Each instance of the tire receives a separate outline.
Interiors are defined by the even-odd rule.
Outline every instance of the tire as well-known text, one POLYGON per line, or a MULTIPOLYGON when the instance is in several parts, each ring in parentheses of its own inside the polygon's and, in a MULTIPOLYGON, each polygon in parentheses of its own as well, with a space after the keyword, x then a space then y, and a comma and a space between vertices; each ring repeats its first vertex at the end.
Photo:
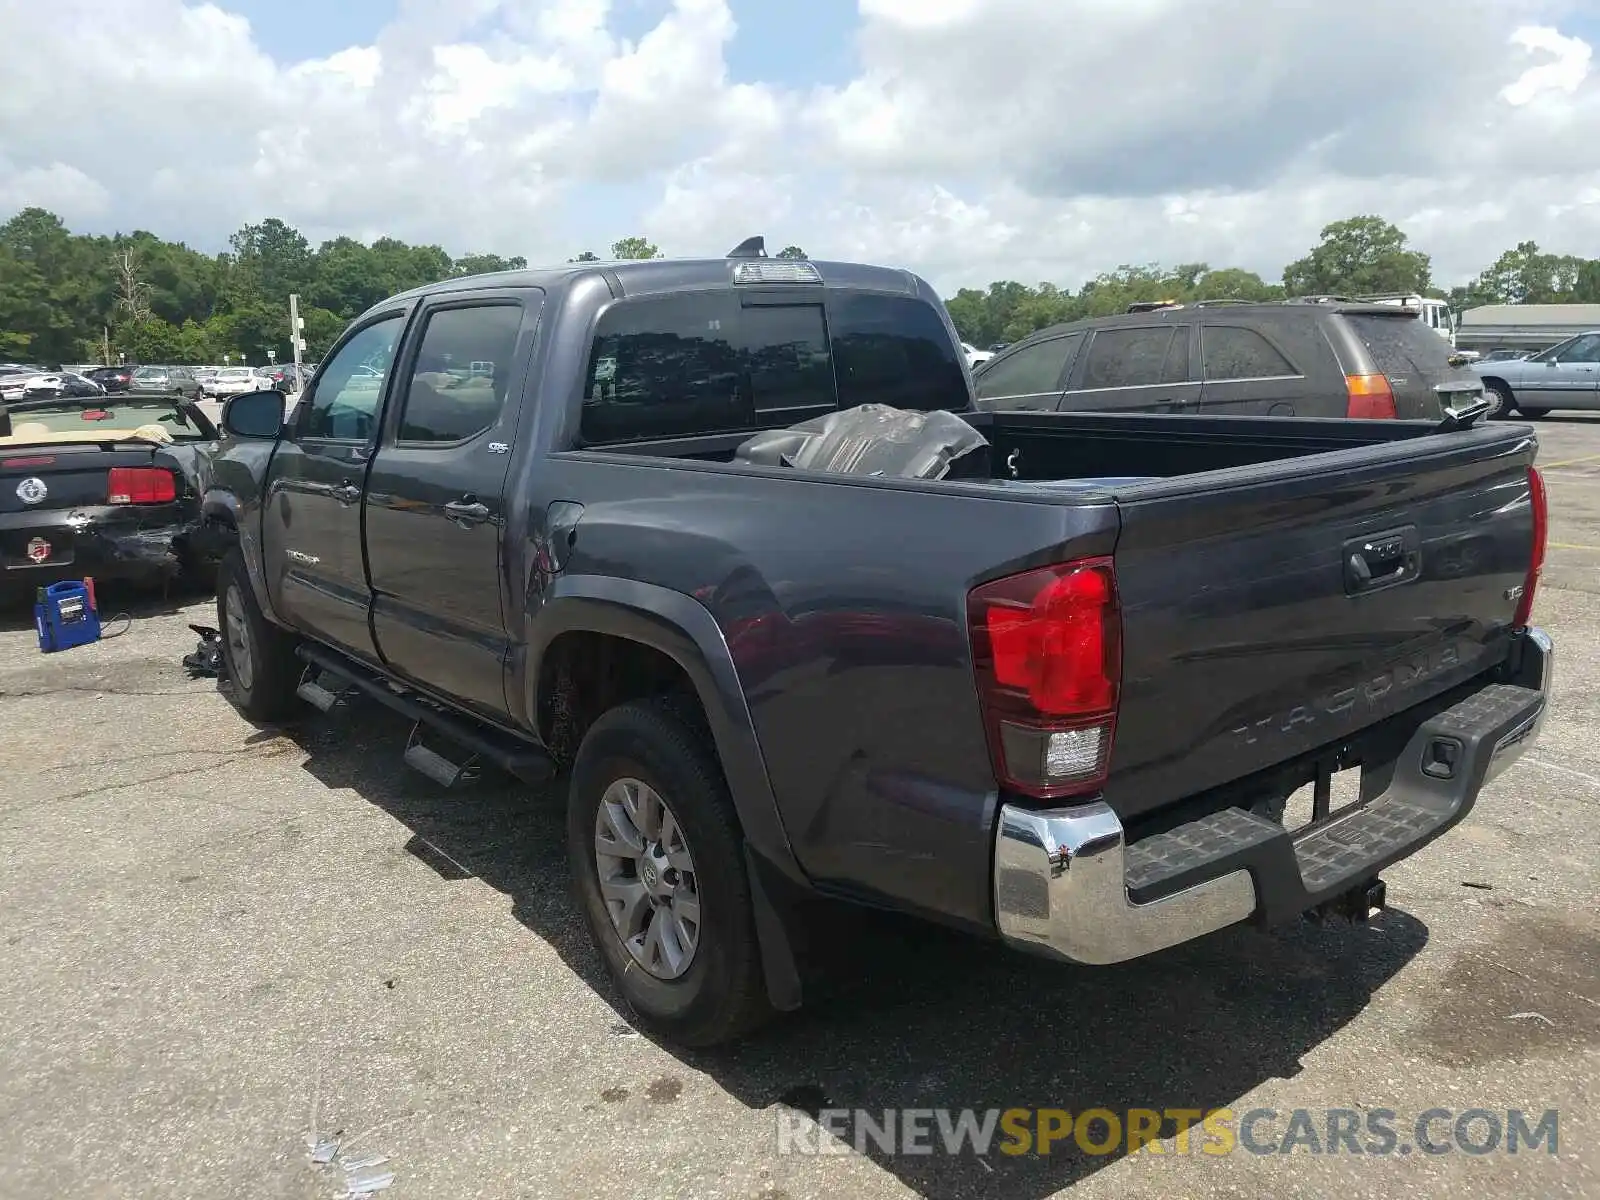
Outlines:
POLYGON ((1518 409, 1513 395, 1506 385, 1498 383, 1488 383, 1485 387, 1486 394, 1494 398, 1495 406, 1489 415, 1489 419, 1509 419, 1518 409))
POLYGON ((241 551, 236 547, 229 550, 218 569, 217 598, 218 628, 222 635, 223 655, 233 702, 251 721, 274 722, 290 716, 298 705, 296 691, 301 670, 295 651, 296 638, 267 621, 259 608, 249 582, 241 551))
POLYGON ((666 698, 625 704, 604 714, 586 733, 573 763, 568 804, 568 857, 581 905, 595 945, 614 983, 645 1030, 686 1047, 704 1047, 735 1040, 769 1016, 744 855, 743 834, 708 733, 686 715, 689 707, 666 698), (643 904, 617 902, 618 920, 602 896, 601 871, 606 870, 613 894, 644 895, 643 904), (633 859, 633 875, 627 872, 630 843, 617 836, 624 823, 648 849, 633 859), (633 814, 646 810, 645 790, 662 802, 652 831, 647 819, 633 825, 633 814), (675 914, 687 914, 693 905, 693 940, 675 914), (664 943, 679 950, 678 974, 662 948, 664 943), (630 947, 618 919, 639 931, 630 947), (646 881, 671 891, 651 899, 646 881), (602 866, 603 846, 621 851, 602 866), (668 866, 652 875, 646 861, 668 866), (660 935, 651 952, 651 930, 660 935))

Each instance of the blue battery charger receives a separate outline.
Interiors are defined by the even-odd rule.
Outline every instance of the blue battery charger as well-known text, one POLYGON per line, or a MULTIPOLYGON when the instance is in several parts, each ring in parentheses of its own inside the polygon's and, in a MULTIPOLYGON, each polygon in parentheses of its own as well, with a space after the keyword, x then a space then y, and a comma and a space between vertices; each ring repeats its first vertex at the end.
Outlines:
POLYGON ((64 581, 38 589, 34 611, 40 651, 46 653, 56 652, 99 641, 102 636, 92 577, 79 581, 64 581))

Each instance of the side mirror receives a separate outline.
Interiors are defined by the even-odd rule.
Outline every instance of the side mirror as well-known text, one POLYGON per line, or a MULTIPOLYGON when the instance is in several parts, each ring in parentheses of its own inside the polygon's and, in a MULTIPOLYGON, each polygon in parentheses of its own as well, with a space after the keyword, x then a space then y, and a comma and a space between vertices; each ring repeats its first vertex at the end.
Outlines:
POLYGON ((236 395, 225 403, 222 415, 222 426, 231 435, 244 439, 275 440, 281 432, 285 418, 285 396, 276 390, 264 390, 236 395))

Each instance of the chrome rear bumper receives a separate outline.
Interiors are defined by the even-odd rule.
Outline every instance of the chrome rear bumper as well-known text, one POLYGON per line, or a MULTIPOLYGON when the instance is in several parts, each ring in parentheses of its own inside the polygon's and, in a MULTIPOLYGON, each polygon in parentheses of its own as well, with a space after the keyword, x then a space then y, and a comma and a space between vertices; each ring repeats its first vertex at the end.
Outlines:
POLYGON ((1246 920, 1265 906, 1275 917, 1309 908, 1420 848, 1467 815, 1482 787, 1509 767, 1538 740, 1548 713, 1555 661, 1554 644, 1545 630, 1529 629, 1517 650, 1509 683, 1487 685, 1482 691, 1420 725, 1397 766, 1390 789, 1361 808, 1291 834, 1234 808, 1165 835, 1188 878, 1198 863, 1217 862, 1218 874, 1141 903, 1130 894, 1128 849, 1117 813, 1101 801, 1046 812, 1001 805, 994 854, 994 896, 998 933, 1010 944, 1082 964, 1108 964, 1143 956, 1246 920), (1462 766, 1446 779, 1424 769, 1424 759, 1441 740, 1458 745, 1462 766))

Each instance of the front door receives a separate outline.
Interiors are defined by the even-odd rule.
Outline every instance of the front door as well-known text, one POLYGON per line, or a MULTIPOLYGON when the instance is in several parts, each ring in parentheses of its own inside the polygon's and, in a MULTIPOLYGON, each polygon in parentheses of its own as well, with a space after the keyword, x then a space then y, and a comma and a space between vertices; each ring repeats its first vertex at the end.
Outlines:
POLYGON ((349 332, 327 361, 297 408, 291 436, 282 440, 273 457, 263 517, 263 559, 268 570, 267 586, 275 611, 296 628, 366 659, 376 658, 369 622, 369 589, 362 555, 360 499, 390 373, 390 365, 407 317, 403 310, 378 317, 349 332))
POLYGON ((1164 323, 1095 330, 1085 353, 1080 353, 1060 409, 1064 411, 1160 412, 1192 412, 1202 389, 1196 373, 1190 371, 1191 326, 1164 323))
POLYGON ((390 670, 493 718, 506 714, 505 664, 510 645, 503 541, 507 512, 507 485, 542 296, 536 289, 503 289, 469 294, 452 293, 430 302, 419 314, 405 348, 391 409, 369 476, 366 500, 366 551, 374 596, 373 621, 378 649, 390 670))
POLYGON ((1537 356, 1523 375, 1524 382, 1515 389, 1518 403, 1529 407, 1552 408, 1593 408, 1600 404, 1600 333, 1587 333, 1572 339, 1537 356))
POLYGON ((989 411, 1055 411, 1060 402, 1064 384, 1085 336, 1083 332, 1074 332, 1011 348, 1002 355, 990 360, 975 377, 975 388, 980 407, 989 411))

